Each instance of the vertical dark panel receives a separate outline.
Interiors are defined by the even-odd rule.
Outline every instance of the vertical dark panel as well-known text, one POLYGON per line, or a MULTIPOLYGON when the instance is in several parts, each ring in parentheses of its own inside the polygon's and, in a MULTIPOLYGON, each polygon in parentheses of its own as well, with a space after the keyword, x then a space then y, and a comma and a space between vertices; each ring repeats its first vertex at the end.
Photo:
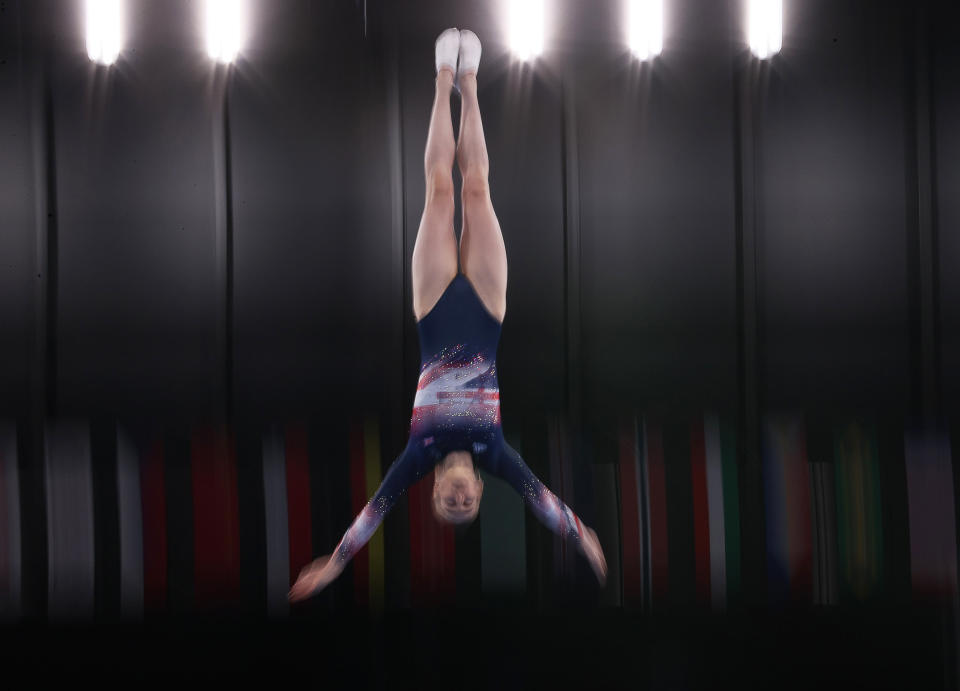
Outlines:
MULTIPOLYGON (((403 93, 401 87, 402 34, 404 27, 402 20, 407 14, 403 4, 387 1, 367 4, 371 39, 380 41, 385 79, 388 160, 391 197, 390 213, 391 231, 391 282, 389 290, 393 293, 389 324, 389 341, 394 352, 390 364, 392 370, 383 382, 387 413, 381 441, 384 446, 382 456, 386 468, 406 445, 409 435, 412 398, 408 398, 404 382, 413 380, 418 370, 406 371, 407 364, 417 359, 405 350, 404 327, 410 318, 411 300, 405 241, 406 227, 403 131, 403 93)), ((384 525, 385 587, 385 604, 387 608, 409 606, 410 585, 410 543, 408 501, 406 493, 392 509, 393 519, 384 525)))
POLYGON ((456 602, 458 606, 475 607, 481 603, 481 539, 482 521, 480 517, 466 526, 455 526, 455 552, 456 602))
POLYGON ((25 409, 29 403, 34 344, 35 315, 41 306, 35 304, 37 284, 42 278, 38 275, 38 245, 36 233, 43 227, 37 215, 44 196, 37 180, 39 170, 33 159, 33 143, 41 133, 30 119, 36 115, 39 72, 33 49, 31 2, 25 1, 7 1, 0 17, 0 149, 4 152, 0 161, 0 254, 3 258, 0 273, 0 409, 0 415, 10 417, 25 409))
POLYGON ((588 47, 593 59, 583 61, 578 97, 579 137, 584 389, 586 406, 607 410, 614 402, 702 402, 729 407, 734 404, 736 348, 736 295, 733 179, 731 79, 731 28, 740 8, 736 2, 665 2, 665 42, 661 56, 642 64, 626 49, 621 3, 590 4, 589 13, 604 18, 603 33, 588 47))
POLYGON ((767 405, 902 405, 908 392, 908 263, 905 259, 905 221, 911 223, 903 169, 910 131, 904 116, 905 91, 903 10, 899 3, 816 1, 784 4, 784 46, 758 85, 757 223, 762 341, 762 398, 767 405))
MULTIPOLYGON (((312 508, 312 531, 314 552, 317 556, 331 554, 354 518, 350 505, 349 440, 347 418, 343 411, 330 410, 324 417, 312 419, 308 438, 310 462, 312 508)), ((349 607, 354 600, 354 590, 352 565, 348 564, 341 576, 314 600, 317 604, 308 607, 340 608, 349 607)))
POLYGON ((741 49, 733 57, 733 103, 734 201, 736 234, 737 320, 738 324, 737 441, 740 468, 737 476, 739 511, 742 516, 754 516, 755 520, 744 521, 742 535, 743 575, 745 602, 757 604, 765 603, 767 594, 767 573, 766 516, 763 492, 760 416, 761 382, 762 372, 760 366, 762 330, 759 304, 757 196, 758 94, 762 76, 768 72, 767 66, 754 60, 749 53, 741 49))
POLYGON ((940 341, 939 350, 942 360, 942 379, 944 402, 952 416, 960 410, 960 273, 957 269, 957 259, 960 255, 960 177, 960 43, 956 39, 956 29, 960 20, 960 6, 946 0, 931 3, 929 32, 933 54, 930 58, 931 78, 931 104, 933 156, 934 250, 935 288, 939 309, 939 322, 936 326, 940 341))
POLYGON ((298 0, 294 2, 253 4, 250 22, 257 27, 233 76, 230 104, 234 214, 235 279, 234 283, 236 391, 240 413, 286 421, 306 410, 323 415, 330 406, 355 408, 384 395, 384 383, 397 379, 398 347, 390 315, 398 308, 392 276, 397 259, 394 247, 385 80, 380 46, 362 38, 362 9, 349 2, 321 3, 298 0))
POLYGON ((48 577, 46 498, 43 469, 43 436, 36 431, 41 428, 37 420, 31 418, 17 425, 17 449, 21 507, 22 613, 29 619, 42 619, 46 617, 48 609, 47 587, 48 577))
POLYGON ((266 575, 266 539, 262 444, 262 431, 258 425, 247 423, 236 425, 236 465, 238 489, 239 518, 240 598, 242 610, 255 615, 263 615, 266 611, 267 580, 266 575))
MULTIPOLYGON (((490 184, 492 199, 502 228, 510 273, 507 290, 508 314, 503 323, 500 352, 497 359, 502 398, 504 430, 511 424, 511 415, 523 410, 542 416, 566 409, 566 293, 564 279, 565 256, 562 191, 562 100, 559 88, 544 68, 508 65, 504 73, 480 72, 478 90, 490 160, 490 184)), ((496 43, 491 48, 491 63, 496 61, 496 43)))
POLYGON ((57 201, 55 315, 57 346, 57 405, 64 411, 163 413, 181 416, 222 410, 223 354, 217 350, 218 306, 215 179, 223 163, 216 160, 213 136, 215 100, 211 82, 213 67, 204 47, 202 13, 198 4, 181 0, 160 4, 136 0, 125 4, 125 47, 120 60, 110 68, 95 65, 86 57, 82 3, 49 3, 44 22, 53 55, 51 66, 52 106, 56 140, 56 197, 57 201))
POLYGON ((22 614, 29 619, 43 619, 47 613, 47 528, 43 464, 43 423, 45 412, 45 350, 47 186, 44 171, 43 88, 42 55, 37 38, 40 24, 36 2, 14 1, 5 3, 0 19, 0 150, 4 151, 0 159, 0 280, 0 415, 10 418, 16 426, 16 457, 20 499, 21 591, 22 614))
POLYGON ((882 499, 882 511, 883 537, 885 599, 897 603, 910 602, 911 593, 909 514, 904 446, 905 440, 902 418, 888 413, 881 417, 877 425, 878 456, 882 499))
POLYGON ((565 401, 571 424, 575 453, 579 457, 579 449, 582 442, 582 341, 581 239, 579 139, 578 99, 579 83, 575 76, 570 75, 571 66, 564 66, 568 76, 561 81, 561 145, 564 252, 563 278, 565 287, 564 318, 566 352, 564 365, 566 373, 565 401))
POLYGON ((910 305, 910 330, 912 375, 911 388, 912 410, 929 420, 939 413, 940 399, 940 361, 936 338, 938 302, 934 214, 934 192, 933 144, 931 97, 931 52, 928 2, 910 3, 903 15, 905 66, 904 80, 906 171, 907 188, 908 290, 910 305))
MULTIPOLYGON (((61 413, 59 355, 61 350, 60 337, 59 291, 60 287, 60 208, 58 202, 58 167, 56 143, 57 139, 53 97, 54 63, 53 50, 45 45, 42 60, 42 82, 41 86, 43 179, 46 216, 43 238, 44 263, 38 277, 43 279, 42 285, 44 316, 37 322, 42 324, 44 373, 42 379, 46 412, 54 415, 61 413)), ((41 149, 35 146, 35 153, 39 156, 41 149)))
POLYGON ((167 555, 167 600, 168 610, 172 615, 182 616, 190 613, 194 605, 194 526, 191 465, 190 430, 182 426, 173 426, 164 438, 164 479, 166 491, 166 512, 167 526, 166 533, 167 555))

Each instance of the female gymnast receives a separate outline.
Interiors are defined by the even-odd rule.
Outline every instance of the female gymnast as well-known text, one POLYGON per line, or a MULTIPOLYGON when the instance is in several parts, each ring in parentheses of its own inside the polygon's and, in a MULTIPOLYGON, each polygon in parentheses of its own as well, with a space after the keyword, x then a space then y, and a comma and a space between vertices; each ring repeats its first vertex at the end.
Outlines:
POLYGON ((484 486, 478 468, 505 479, 520 494, 539 520, 566 540, 572 541, 590 564, 601 585, 605 583, 607 566, 595 531, 588 527, 532 473, 517 452, 506 443, 502 434, 495 357, 506 307, 507 262, 505 246, 488 187, 488 159, 477 96, 477 76, 482 44, 473 31, 448 28, 436 40, 436 88, 425 152, 426 201, 412 257, 413 306, 421 352, 421 371, 415 396, 407 445, 388 470, 378 490, 350 526, 332 554, 317 559, 302 570, 288 597, 295 602, 316 594, 339 576, 348 561, 369 539, 405 489, 434 469, 433 510, 438 519, 452 523, 468 523, 476 517, 484 486), (453 225, 454 206, 452 168, 455 155, 461 171, 463 219, 458 268, 458 251, 453 225), (462 105, 459 142, 455 144, 450 109, 451 87, 461 93, 462 105))

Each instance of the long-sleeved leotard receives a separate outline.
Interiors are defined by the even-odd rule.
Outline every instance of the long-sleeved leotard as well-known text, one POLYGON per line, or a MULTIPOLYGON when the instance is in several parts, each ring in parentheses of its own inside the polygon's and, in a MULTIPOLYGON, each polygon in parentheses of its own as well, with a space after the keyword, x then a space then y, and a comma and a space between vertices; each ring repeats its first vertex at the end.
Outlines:
POLYGON ((414 402, 407 445, 392 464, 377 491, 347 530, 335 551, 335 557, 344 564, 369 540, 385 516, 408 487, 429 473, 446 454, 455 450, 468 450, 480 468, 505 480, 517 491, 541 522, 554 532, 579 544, 583 528, 577 516, 535 476, 520 456, 505 440, 502 433, 495 356, 502 325, 486 309, 465 275, 458 272, 430 312, 417 323, 421 352, 421 370, 414 402))

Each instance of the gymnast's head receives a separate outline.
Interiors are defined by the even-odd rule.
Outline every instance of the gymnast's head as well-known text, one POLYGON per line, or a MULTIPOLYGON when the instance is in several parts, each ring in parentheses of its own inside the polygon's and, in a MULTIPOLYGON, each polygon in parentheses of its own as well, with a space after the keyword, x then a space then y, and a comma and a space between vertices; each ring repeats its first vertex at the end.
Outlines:
POLYGON ((483 489, 483 482, 468 450, 449 452, 436 467, 432 507, 437 520, 455 524, 468 524, 476 518, 483 489))

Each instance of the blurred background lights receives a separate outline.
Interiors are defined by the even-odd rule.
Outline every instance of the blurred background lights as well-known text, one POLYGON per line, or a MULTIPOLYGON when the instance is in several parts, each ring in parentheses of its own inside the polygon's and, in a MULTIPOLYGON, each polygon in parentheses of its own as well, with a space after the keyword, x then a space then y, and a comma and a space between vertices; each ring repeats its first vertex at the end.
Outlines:
POLYGON ((630 49, 639 59, 644 60, 654 57, 660 54, 662 50, 663 34, 663 0, 628 0, 628 40, 630 49))
POLYGON ((765 59, 780 51, 782 43, 782 0, 749 0, 749 41, 752 52, 760 59, 765 59))
POLYGON ((211 58, 222 63, 229 63, 236 59, 241 47, 242 40, 243 8, 240 0, 206 0, 206 25, 207 47, 208 53, 211 58))
POLYGON ((118 58, 121 47, 121 0, 86 0, 86 38, 87 52, 90 60, 105 65, 110 65, 118 58))
POLYGON ((544 0, 510 0, 508 21, 509 43, 511 50, 522 60, 527 60, 535 57, 543 51, 544 39, 544 0))

